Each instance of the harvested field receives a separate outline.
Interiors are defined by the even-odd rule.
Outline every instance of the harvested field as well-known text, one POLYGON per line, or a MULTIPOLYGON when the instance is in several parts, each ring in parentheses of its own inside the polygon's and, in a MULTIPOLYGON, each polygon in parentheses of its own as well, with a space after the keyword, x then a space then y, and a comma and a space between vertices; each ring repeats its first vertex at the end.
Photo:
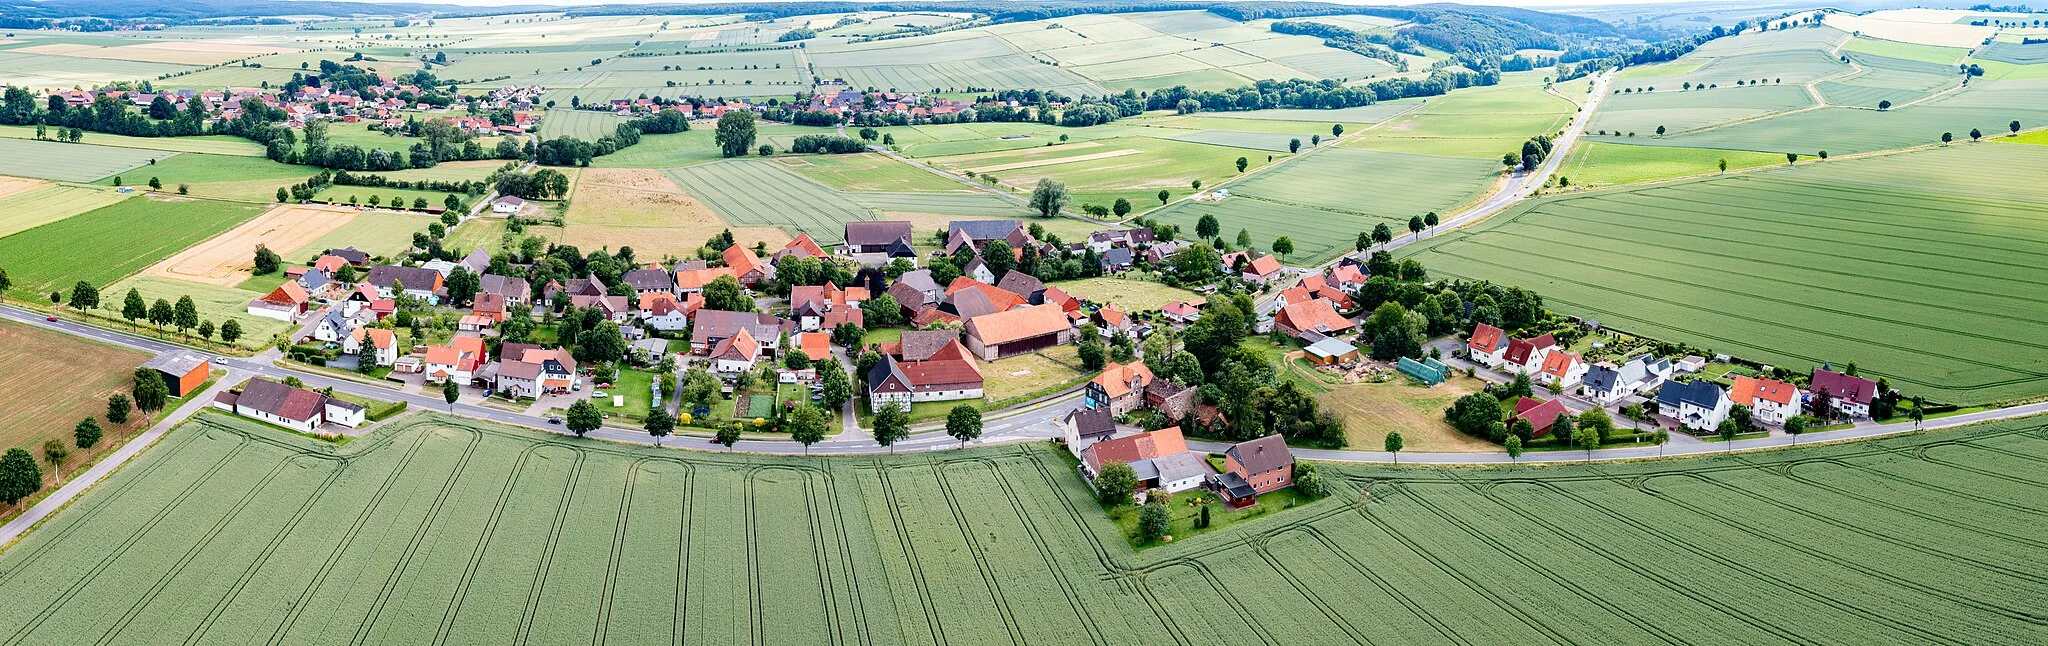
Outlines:
POLYGON ((762 241, 777 248, 792 237, 773 227, 734 227, 657 170, 588 168, 583 171, 577 194, 571 200, 562 242, 583 249, 633 247, 640 258, 660 258, 664 256, 689 257, 711 237, 730 227, 743 247, 762 241))
POLYGON ((1734 458, 1481 470, 1322 465, 1335 496, 1237 519, 1228 530, 1136 552, 1058 451, 1041 443, 933 454, 827 459, 697 453, 589 441, 431 414, 410 415, 340 449, 206 411, 0 556, 0 588, 23 610, 0 618, 0 629, 27 641, 339 642, 360 634, 366 642, 543 643, 1135 643, 1166 638, 1179 643, 1423 643, 1427 642, 1772 644, 1899 637, 1998 645, 2035 643, 2040 626, 2017 609, 2048 594, 2034 572, 2039 507, 2013 491, 2048 487, 2035 464, 2048 457, 2037 420, 1734 458), (1741 559, 1701 546, 1742 545, 1741 559), (1831 595, 1854 590, 1857 604, 1831 595))
POLYGON ((376 256, 393 257, 411 248, 413 234, 427 230, 439 218, 422 213, 402 213, 385 210, 366 210, 357 212, 343 224, 295 248, 272 247, 290 264, 310 260, 326 249, 352 246, 376 256))
POLYGON ((33 179, 0 176, 0 198, 5 198, 12 195, 48 186, 49 182, 33 179))
MULTIPOLYGON (((78 469, 147 424, 139 411, 132 414, 128 425, 115 425, 104 418, 110 395, 131 389, 133 371, 150 357, 144 353, 10 321, 0 321, 0 371, 32 378, 13 379, 0 388, 0 446, 25 448, 40 456, 40 447, 47 439, 57 439, 74 450, 63 469, 66 481, 78 469), (95 450, 77 449, 73 439, 73 427, 86 417, 97 417, 106 434, 95 450)), ((54 483, 48 462, 42 462, 46 484, 54 483)), ((0 515, 11 516, 17 509, 12 506, 0 506, 0 515)))
POLYGON ((184 281, 232 288, 247 279, 253 264, 254 250, 261 244, 280 252, 297 250, 350 222, 358 213, 353 209, 312 205, 278 205, 262 215, 207 241, 184 250, 147 270, 149 274, 184 281))
POLYGON ((2048 222, 2038 205, 2048 189, 2027 179, 2048 171, 2048 149, 1984 143, 1863 159, 1804 163, 1800 166, 1537 201, 1467 230, 1426 240, 1409 251, 1441 278, 1484 279, 1536 289, 1553 310, 1597 319, 1610 328, 1700 347, 1798 371, 1823 362, 1856 362, 1865 375, 1884 376, 1904 392, 1962 404, 1988 404, 2048 396, 2047 306, 2036 286, 2048 280, 2035 258, 2047 252, 2048 222))
POLYGON ((4 188, 23 189, 0 195, 0 238, 113 204, 129 197, 112 190, 69 185, 56 185, 15 178, 4 178, 4 188))

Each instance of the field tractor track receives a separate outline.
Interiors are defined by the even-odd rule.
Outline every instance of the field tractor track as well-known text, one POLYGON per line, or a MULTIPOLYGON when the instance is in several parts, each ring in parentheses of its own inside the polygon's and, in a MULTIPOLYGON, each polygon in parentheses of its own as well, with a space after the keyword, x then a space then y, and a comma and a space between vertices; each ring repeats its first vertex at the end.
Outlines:
POLYGON ((511 492, 524 473, 525 465, 532 454, 548 444, 533 444, 522 451, 507 472, 506 481, 495 500, 490 514, 478 536, 462 575, 457 581, 450 599, 444 606, 444 615, 436 629, 433 643, 437 645, 446 643, 454 622, 466 597, 467 592, 505 508, 511 492))
POLYGON ((1711 478, 1696 478, 1730 492, 1801 517, 1877 541, 1912 550, 1916 550, 1940 555, 1990 573, 2006 576, 2038 584, 2048 584, 2048 575, 2020 571, 1998 564, 1985 562, 1977 558, 1955 553, 1939 545, 1919 543, 1878 532, 1873 532, 1862 526, 1809 512, 1797 506, 1711 478))
MULTIPOLYGON (((109 507, 113 501, 120 500, 130 487, 136 486, 136 482, 146 480, 165 464, 175 461, 194 442, 181 442, 168 448, 164 454, 154 456, 148 463, 141 466, 136 473, 92 499, 86 499, 94 504, 87 505, 74 503, 74 512, 79 514, 73 521, 64 525, 47 538, 51 544, 61 543, 80 527, 90 525, 102 511, 109 507)), ((9 583, 34 561, 18 561, 11 569, 0 573, 0 588, 9 583)))
POLYGON ((1344 632, 1354 643, 1370 645, 1374 643, 1347 620, 1327 601, 1310 586, 1305 584, 1267 549, 1267 536, 1259 536, 1256 541, 1248 536, 1243 541, 1269 567, 1318 610, 1326 620, 1344 632))
POLYGON ((185 644, 200 643, 208 630, 234 603, 256 573, 280 548, 317 503, 321 501, 327 490, 347 471, 348 463, 336 465, 334 472, 316 488, 307 501, 294 513, 237 578, 217 603, 206 613, 205 617, 187 637, 185 644))
POLYGON ((961 511, 960 503, 945 473, 945 463, 931 462, 930 466, 937 481, 939 488, 969 553, 973 558, 991 597, 995 609, 1015 644, 1027 644, 1028 640, 1016 620, 1014 610, 1009 606, 993 567, 987 560, 985 549, 975 536, 968 519, 961 511))
POLYGON ((849 533, 844 513, 840 505, 840 484, 836 471, 822 470, 821 474, 828 501, 832 501, 826 507, 830 512, 830 522, 838 551, 838 567, 847 599, 845 605, 850 607, 854 624, 857 628, 854 632, 861 646, 873 646, 876 637, 870 632, 874 627, 866 618, 865 606, 855 567, 854 549, 850 543, 849 533))
MULTIPOLYGON (((1231 587, 1219 577, 1207 563, 1192 559, 1186 559, 1177 563, 1199 574, 1212 590, 1218 591, 1218 595, 1229 609, 1249 628, 1253 631, 1266 646, 1282 646, 1273 636, 1271 631, 1262 625, 1248 609, 1232 595, 1220 593, 1231 587)), ((1154 604, 1155 612, 1165 607, 1154 604)), ((1169 618, 1162 616, 1160 621, 1168 622, 1169 618)))
MULTIPOLYGON (((2037 538, 2017 535, 2002 531, 1980 527, 1953 519, 1945 518, 1884 500, 1818 481, 1797 474, 1796 469, 1787 472, 1787 477, 1809 486, 1883 509, 1912 516, 1933 523, 2004 540, 2048 551, 2048 542, 2037 538)), ((1930 490, 1948 492, 1929 487, 1930 490)), ((1915 482, 1916 486, 1925 486, 1915 482)))
MULTIPOLYGON (((782 465, 760 465, 747 470, 746 477, 750 491, 754 480, 759 474, 769 471, 786 471, 797 475, 803 484, 802 493, 805 505, 806 519, 811 535, 810 545, 814 561, 814 570, 819 586, 818 602, 824 611, 827 630, 832 644, 843 643, 844 620, 839 616, 833 600, 834 585, 831 570, 833 563, 826 545, 814 478, 819 473, 810 469, 789 468, 782 465)), ((766 595, 758 590, 759 573, 756 573, 756 594, 752 609, 759 626, 767 622, 767 610, 764 606, 766 595)), ((748 535, 756 537, 760 535, 757 519, 762 512, 750 504, 747 510, 748 535)), ((750 540, 750 562, 758 565, 760 557, 758 544, 750 540)), ((756 642, 762 641, 757 632, 756 642)))
MULTIPOLYGON (((1555 571, 1542 559, 1530 558, 1514 550, 1504 547, 1505 543, 1499 537, 1490 535, 1451 513, 1446 511, 1425 496, 1411 495, 1417 505, 1443 521, 1458 528, 1472 538, 1492 548, 1506 558, 1521 564, 1559 587, 1588 599, 1598 598, 1599 592, 1585 587, 1569 577, 1555 571)), ((1685 640, 1669 633, 1656 621, 1638 616, 1633 612, 1613 604, 1599 604, 1606 611, 1663 642, 1675 646, 1685 644, 1685 640)))
MULTIPOLYGON (((1101 633, 1087 604, 1076 596, 1075 585, 1066 569, 1059 564, 1050 544, 1022 504, 1019 492, 1008 482, 1008 478, 1001 469, 994 469, 995 460, 983 460, 990 465, 997 484, 1019 519, 1041 559, 1059 582, 1062 593, 1088 633, 1092 643, 1102 646, 1109 646, 1109 642, 1101 633)), ((1026 461, 1036 461, 1027 457, 1026 461)))
MULTIPOLYGON (((1712 550, 1699 550, 1696 545, 1628 515, 1617 513, 1566 489, 1552 488, 1558 493, 1583 507, 1667 544, 1674 550, 1681 550, 1714 562, 1734 572, 1740 572, 1752 578, 1785 590, 1794 591, 1807 598, 1834 608, 1845 613, 1916 635, 1928 643, 1961 644, 1924 629, 1912 623, 1871 611, 1866 607, 1830 596, 1826 591, 1819 591, 1760 570, 1744 562, 1721 555, 1712 550)), ((1668 498, 1655 492, 1653 488, 1644 488, 1644 494, 1664 499, 1668 498)))
MULTIPOLYGON (((561 533, 574 500, 575 493, 580 487, 580 474, 587 460, 587 453, 577 449, 569 475, 558 503, 558 507, 541 554, 522 614, 515 646, 524 646, 531 637, 531 633, 557 549, 561 542, 561 533)), ((615 546, 619 539, 615 534, 614 541, 615 546)))
MULTIPOLYGON (((449 473, 426 513, 422 517, 408 542, 364 616, 364 620, 357 628, 351 639, 351 646, 362 646, 369 637, 370 632, 374 629, 395 588, 404 575, 421 544, 441 515, 441 510, 464 472, 475 452, 466 450, 457 464, 449 473)), ((481 441, 481 432, 476 439, 481 441)))
MULTIPOLYGON (((2048 617, 2037 613, 2013 610, 2000 605, 1907 579, 1834 554, 1825 550, 1812 548, 1756 524, 1739 519, 1684 501, 1680 497, 1657 494, 1664 500, 1701 516, 1744 531, 1750 535, 1770 537, 1785 548, 1889 584, 1988 613, 2030 623, 2043 623, 2048 617)), ((1691 474, 1676 474, 1708 484, 1716 484, 1710 479, 1691 474)))
POLYGON ((1354 556, 1344 549, 1319 527, 1305 526, 1289 531, 1299 531, 1347 564, 1353 571, 1402 605, 1404 609, 1431 626, 1447 642, 1471 646, 1472 642, 1405 594, 1400 589, 1374 573, 1354 556))
POLYGON ((2048 516, 2047 510, 1951 488, 1912 477, 1883 472, 1867 465, 1860 465, 1838 459, 1821 459, 1816 461, 1828 461, 1885 478, 1909 483, 1920 487, 1980 503, 2034 516, 2048 516))
POLYGON ((18 644, 51 616, 53 610, 61 607, 108 568, 157 525, 231 461, 251 442, 243 438, 203 473, 194 479, 188 486, 150 517, 115 548, 100 560, 82 572, 65 591, 40 610, 33 613, 30 621, 0 643, 18 644))
POLYGON ((1997 453, 2010 457, 2037 463, 2048 463, 2048 458, 2021 453, 2006 448, 1987 445, 1978 443, 1972 440, 1959 443, 1977 449, 1997 453))
MULTIPOLYGON (((1369 511, 1362 511, 1361 515, 1383 533, 1401 544, 1412 553, 1430 563, 1439 571, 1455 580, 1475 596, 1492 600, 1498 609, 1514 616, 1536 632, 1540 633, 1561 646, 1573 643, 1548 622, 1540 618, 1540 614, 1511 599, 1488 593, 1489 589, 1435 554, 1428 551, 1420 544, 1397 529, 1390 523, 1369 511)), ((1419 496, 1403 491, 1402 497, 1409 500, 1419 500, 1419 496)), ((1397 484, 1390 484, 1390 488, 1400 492, 1401 487, 1397 484)))
MULTIPOLYGON (((362 529, 374 515, 394 485, 429 437, 429 433, 419 433, 417 439, 401 458, 391 472, 375 491, 351 525, 345 532, 315 574, 290 605, 285 616, 272 631, 267 643, 273 646, 280 643, 294 626, 298 618, 310 604, 310 600, 320 589, 325 580, 357 538, 363 534, 362 529)), ((481 441, 483 435, 473 429, 463 429, 469 431, 470 439, 457 463, 458 472, 481 441)), ((187 644, 196 643, 198 634, 187 639, 187 644)))
POLYGON ((888 513, 892 528, 909 567, 910 578, 917 592, 923 613, 934 644, 946 644, 943 627, 917 557, 914 542, 909 538, 907 528, 898 510, 900 501, 893 489, 889 476, 890 470, 877 464, 875 470, 885 498, 889 502, 888 513))
MULTIPOLYGON (((1940 458, 1926 456, 1926 449, 1931 447, 1921 447, 1919 451, 1919 459, 1959 471, 1970 473, 1993 479, 2000 480, 2039 489, 2048 488, 2048 484, 2038 481, 1959 464, 1940 458)), ((2048 513, 2048 511, 2037 511, 2037 513, 2048 513)))
MULTIPOLYGON (((291 464, 291 459, 279 460, 275 466, 267 472, 202 534, 199 539, 178 556, 148 589, 140 594, 123 614, 117 618, 96 643, 102 645, 112 642, 191 562, 198 554, 206 549, 220 534, 224 528, 238 518, 247 507, 262 494, 268 485, 291 464)), ((340 469, 336 469, 322 484, 331 483, 340 469)), ((300 506, 299 514, 312 503, 314 499, 310 498, 300 506)))
POLYGON ((690 548, 693 538, 695 467, 688 462, 678 459, 667 459, 684 467, 685 483, 682 499, 682 508, 679 520, 679 541, 677 551, 677 575, 673 605, 674 623, 671 639, 672 646, 683 646, 687 628, 689 560, 690 548))
POLYGON ((604 643, 616 588, 618 568, 623 555, 623 545, 633 494, 643 463, 659 459, 653 455, 634 460, 627 468, 614 530, 614 537, 607 561, 602 595, 600 599, 590 643, 600 646, 604 643))
MULTIPOLYGON (((1607 550, 1589 549, 1589 553, 1657 584, 1706 608, 1792 643, 1813 643, 1808 639, 1783 627, 1748 614, 1731 610, 1715 595, 1699 590, 1650 568, 1644 567, 1630 559, 1617 557, 1607 550)), ((1578 535, 1544 518, 1502 500, 1489 491, 1484 497, 1501 508, 1558 536, 1580 538, 1578 535)), ((1555 491, 1561 489, 1552 484, 1532 481, 1532 485, 1548 490, 1555 491)))

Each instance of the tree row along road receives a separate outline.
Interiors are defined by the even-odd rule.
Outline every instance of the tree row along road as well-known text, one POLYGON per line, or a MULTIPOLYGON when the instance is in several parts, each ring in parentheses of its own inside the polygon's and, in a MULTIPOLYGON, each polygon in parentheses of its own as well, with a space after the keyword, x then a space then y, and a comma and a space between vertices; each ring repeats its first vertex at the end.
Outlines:
MULTIPOLYGON (((462 403, 451 406, 435 394, 410 394, 364 382, 280 366, 263 361, 201 353, 230 372, 230 379, 258 376, 279 380, 295 375, 310 388, 333 387, 337 392, 384 401, 405 401, 411 409, 442 412, 563 434, 568 432, 539 415, 462 403)), ((1558 463, 1588 460, 1619 460, 1777 449, 1800 444, 1865 439, 1917 431, 1912 423, 1894 423, 1791 436, 1774 436, 1733 441, 1656 447, 1650 445, 1600 449, 1590 452, 1570 450, 1524 454, 1521 463, 1558 463)), ((883 447, 866 438, 849 437, 819 442, 807 448, 793 441, 745 439, 728 450, 697 436, 679 436, 659 442, 664 447, 710 451, 735 451, 788 455, 861 455, 954 449, 963 446, 939 430, 919 431, 892 447, 883 447)), ((982 437, 971 446, 1044 439, 1061 435, 1057 420, 1081 405, 1076 393, 1022 407, 990 412, 982 437)), ((189 348, 142 336, 64 320, 50 322, 37 312, 0 305, 0 316, 22 323, 154 354, 189 348)), ((1504 452, 1476 453, 1402 453, 1399 457, 1383 451, 1295 449, 1297 455, 1307 459, 1355 462, 1393 462, 1446 465, 1493 465, 1513 462, 1504 452)), ((1921 428, 1935 429, 2048 413, 2048 401, 1929 420, 1921 428)), ((604 426, 588 436, 616 442, 651 445, 658 441, 643 432, 604 426)), ((1192 440, 1189 447, 1201 451, 1222 451, 1227 444, 1192 440)), ((102 462, 112 468, 132 455, 118 452, 102 462)))

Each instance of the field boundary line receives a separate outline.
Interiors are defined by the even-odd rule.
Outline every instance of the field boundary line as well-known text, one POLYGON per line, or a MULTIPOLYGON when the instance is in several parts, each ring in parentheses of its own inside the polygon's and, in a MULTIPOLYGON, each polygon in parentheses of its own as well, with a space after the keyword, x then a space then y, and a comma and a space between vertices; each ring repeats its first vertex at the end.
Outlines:
POLYGON ((1016 489, 1011 485, 1001 469, 996 468, 996 459, 983 460, 989 467, 999 488, 1010 502, 1012 510, 1026 530, 1041 559, 1059 582, 1061 590, 1093 642, 1100 646, 1108 646, 1109 642, 1104 637, 1095 622, 1087 604, 1075 595, 1075 585, 1065 568, 1061 566, 1051 551, 1047 541, 1023 505, 1016 489))
MULTIPOLYGON (((75 495, 66 500, 59 509, 68 508, 72 505, 89 503, 76 521, 63 526, 49 541, 60 542, 79 527, 88 524, 130 488, 134 486, 134 481, 145 479, 156 471, 163 464, 171 461, 183 453, 184 449, 193 443, 181 441, 169 449, 160 457, 156 457, 143 466, 134 478, 125 480, 108 490, 104 495, 93 500, 82 501, 75 495)), ((10 549, 22 538, 30 534, 32 530, 55 516, 55 511, 45 516, 33 525, 20 531, 6 547, 10 549)), ((17 564, 13 568, 0 573, 0 587, 4 587, 25 568, 25 564, 17 564)), ((142 432, 129 439, 130 443, 142 439, 142 432)), ((98 479, 102 482, 114 472, 110 472, 98 479)), ((74 473, 72 482, 77 482, 81 475, 74 473)), ((80 491, 79 496, 92 489, 89 487, 80 491)), ((124 461, 120 466, 125 466, 135 458, 131 457, 129 461, 124 461)), ((175 426, 166 429, 165 435, 175 426)), ((155 441, 161 442, 161 435, 155 441)), ((141 455, 138 449, 137 456, 141 455)))
POLYGON ((606 640, 613 597, 616 593, 618 568, 622 555, 632 498, 639 474, 644 463, 657 458, 653 456, 647 456, 633 462, 627 466, 621 501, 618 509, 611 549, 607 564, 603 586, 603 595, 600 600, 591 643, 601 646, 606 640))
MULTIPOLYGON (((373 495, 324 562, 291 605, 285 616, 275 628, 267 643, 274 645, 279 643, 295 624, 297 620, 345 552, 353 546, 354 542, 379 506, 430 436, 429 432, 417 432, 418 438, 402 457, 373 495)), ((464 450, 464 455, 458 462, 458 466, 481 440, 481 435, 471 430, 469 443, 464 450)), ((196 635, 187 639, 188 644, 194 643, 196 635)))
MULTIPOLYGON (((1830 461, 1852 469, 1867 472, 1879 477, 1908 482, 1917 486, 1974 501, 1978 503, 2001 508, 2020 513, 2038 516, 2048 515, 2048 511, 2031 508, 1969 492, 1959 491, 1945 486, 1927 482, 1917 478, 1888 473, 1869 466, 1856 464, 1836 459, 1830 461)), ((1827 460, 1827 458, 1818 458, 1815 460, 1827 460)), ((1811 482, 1802 478, 1803 482, 1811 482)), ((2022 542, 2037 542, 2032 540, 2022 542)))
POLYGON ((433 644, 444 644, 463 603, 474 575, 486 550, 512 491, 525 473, 524 468, 531 455, 548 444, 536 443, 521 452, 508 472, 488 519, 479 534, 465 569, 451 594, 451 598, 444 607, 444 615, 436 630, 433 644))
POLYGON ((993 606, 1015 645, 1028 643, 998 582, 999 578, 985 556, 985 551, 971 530, 971 525, 960 509, 959 502, 945 473, 946 462, 928 461, 928 465, 936 478, 936 483, 956 524, 958 530, 990 594, 993 606))

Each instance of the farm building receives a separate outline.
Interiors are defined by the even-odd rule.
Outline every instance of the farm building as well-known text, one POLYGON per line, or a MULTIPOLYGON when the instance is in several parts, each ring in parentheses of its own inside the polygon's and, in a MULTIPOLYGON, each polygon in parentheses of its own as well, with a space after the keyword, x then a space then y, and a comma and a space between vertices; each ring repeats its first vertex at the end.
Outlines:
POLYGON ((409 267, 390 265, 377 265, 370 270, 363 282, 375 287, 380 298, 396 298, 396 288, 402 287, 406 294, 431 304, 438 303, 438 294, 442 289, 444 278, 442 273, 423 267, 409 267))
POLYGON ((1346 363, 1358 360, 1359 352, 1357 348, 1351 344, 1335 338, 1326 337, 1306 347, 1305 352, 1310 360, 1321 365, 1329 365, 1346 363))
POLYGON ((958 351, 956 343, 952 352, 942 353, 943 357, 922 361, 898 361, 895 357, 886 355, 866 376, 872 410, 878 411, 892 405, 907 410, 916 402, 980 399, 984 396, 984 378, 971 358, 958 351))
POLYGON ((1160 488, 1174 494, 1201 486, 1213 471, 1199 455, 1189 452, 1178 426, 1095 442, 1082 451, 1082 471, 1091 481, 1111 462, 1127 463, 1136 474, 1140 488, 1160 488))
POLYGON ((310 302, 310 295, 296 282, 286 281, 264 296, 249 302, 246 310, 251 315, 280 320, 289 322, 306 311, 310 302))
POLYGON ((491 208, 493 213, 499 215, 511 215, 516 214, 525 206, 525 201, 521 198, 514 196, 502 196, 492 202, 491 208))
POLYGON ((1144 363, 1133 362, 1129 364, 1111 363, 1105 366, 1101 374, 1087 384, 1084 390, 1084 405, 1090 408, 1104 408, 1114 415, 1123 415, 1144 405, 1146 388, 1157 378, 1144 363))
POLYGON ((738 245, 733 245, 722 251, 722 258, 727 268, 736 278, 742 286, 751 287, 762 281, 773 277, 773 266, 764 262, 748 250, 738 245))
POLYGON ((850 221, 845 224, 844 229, 845 246, 849 253, 858 254, 884 253, 893 256, 896 248, 910 249, 913 225, 907 221, 850 221))
POLYGON ((1353 329, 1355 324, 1338 313, 1328 300, 1314 299, 1307 302, 1290 304, 1283 307, 1273 319, 1281 331, 1292 337, 1307 340, 1312 332, 1319 338, 1341 333, 1353 329))
POLYGON ((968 348, 975 355, 987 361, 1031 352, 1067 343, 1072 331, 1068 318, 1057 305, 1039 305, 992 313, 968 319, 965 326, 968 348))
POLYGON ((206 357, 195 352, 184 350, 174 350, 157 356, 141 366, 159 373, 172 396, 183 397, 195 391, 206 382, 210 374, 211 364, 206 357))
POLYGON ((714 310, 698 310, 692 331, 691 350, 699 354, 706 354, 720 342, 735 335, 744 328, 770 354, 780 349, 780 338, 796 331, 794 322, 768 314, 714 310))

